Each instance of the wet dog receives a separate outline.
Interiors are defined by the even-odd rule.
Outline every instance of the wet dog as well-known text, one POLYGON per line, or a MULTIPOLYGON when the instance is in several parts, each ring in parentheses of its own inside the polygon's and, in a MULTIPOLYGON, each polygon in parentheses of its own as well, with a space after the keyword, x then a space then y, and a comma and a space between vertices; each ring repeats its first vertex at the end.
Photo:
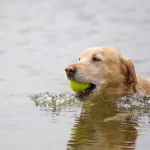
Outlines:
POLYGON ((69 80, 74 80, 80 82, 86 83, 90 83, 91 87, 82 92, 76 94, 76 98, 80 100, 93 100, 102 99, 104 100, 109 99, 114 99, 134 93, 138 92, 145 95, 150 95, 150 79, 145 79, 137 75, 135 72, 134 66, 132 62, 128 59, 123 56, 122 55, 117 49, 108 47, 98 47, 94 48, 90 48, 84 51, 80 56, 78 61, 72 64, 65 68, 66 73, 69 80))

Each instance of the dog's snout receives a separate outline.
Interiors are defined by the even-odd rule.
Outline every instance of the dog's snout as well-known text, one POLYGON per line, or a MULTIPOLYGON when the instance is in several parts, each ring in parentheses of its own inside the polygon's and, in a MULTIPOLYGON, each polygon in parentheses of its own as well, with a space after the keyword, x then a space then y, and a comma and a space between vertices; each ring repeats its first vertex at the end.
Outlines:
POLYGON ((76 68, 74 66, 70 65, 69 66, 65 68, 65 70, 67 74, 67 75, 71 76, 74 75, 74 74, 76 70, 76 68))

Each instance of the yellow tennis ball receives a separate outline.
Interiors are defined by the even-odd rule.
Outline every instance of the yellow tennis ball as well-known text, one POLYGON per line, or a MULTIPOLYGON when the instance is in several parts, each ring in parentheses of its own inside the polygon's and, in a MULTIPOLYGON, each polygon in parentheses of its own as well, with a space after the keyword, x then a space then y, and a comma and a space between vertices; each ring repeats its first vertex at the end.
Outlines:
POLYGON ((90 87, 90 84, 88 83, 82 83, 75 81, 70 80, 70 85, 71 89, 77 93, 83 92, 84 90, 90 87))

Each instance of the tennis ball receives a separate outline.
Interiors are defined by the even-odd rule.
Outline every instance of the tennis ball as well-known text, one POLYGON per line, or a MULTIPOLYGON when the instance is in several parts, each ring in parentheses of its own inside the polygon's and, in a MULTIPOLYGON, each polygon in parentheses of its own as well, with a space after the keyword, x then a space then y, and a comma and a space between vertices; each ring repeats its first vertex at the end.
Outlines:
POLYGON ((83 92, 84 90, 90 87, 90 84, 88 83, 82 83, 75 81, 70 80, 70 85, 71 89, 77 93, 83 92))

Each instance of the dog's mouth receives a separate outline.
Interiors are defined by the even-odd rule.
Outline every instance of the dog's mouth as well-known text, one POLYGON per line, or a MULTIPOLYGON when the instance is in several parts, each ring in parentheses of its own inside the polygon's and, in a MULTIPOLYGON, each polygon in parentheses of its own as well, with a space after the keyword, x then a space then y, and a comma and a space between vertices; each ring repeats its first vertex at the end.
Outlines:
POLYGON ((80 100, 84 100, 84 98, 88 96, 93 93, 93 92, 96 87, 96 85, 92 83, 90 83, 90 87, 89 87, 83 91, 79 93, 76 93, 75 97, 80 100))

